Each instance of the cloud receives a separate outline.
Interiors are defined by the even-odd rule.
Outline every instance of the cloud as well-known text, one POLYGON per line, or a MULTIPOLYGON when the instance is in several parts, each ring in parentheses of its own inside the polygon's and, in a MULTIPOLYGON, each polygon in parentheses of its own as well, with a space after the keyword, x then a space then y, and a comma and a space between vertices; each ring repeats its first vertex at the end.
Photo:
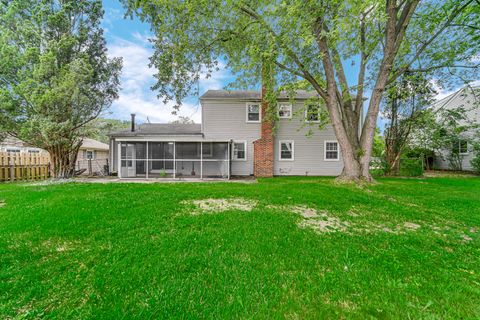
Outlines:
MULTIPOLYGON (((201 108, 197 97, 188 97, 188 102, 184 102, 176 116, 172 114, 174 103, 170 102, 164 104, 162 97, 157 98, 157 93, 150 89, 155 82, 154 74, 156 70, 148 66, 153 50, 147 39, 152 37, 146 33, 142 34, 137 32, 133 32, 131 41, 118 37, 113 37, 108 46, 108 55, 111 57, 123 57, 123 66, 121 78, 121 90, 119 94, 119 98, 112 104, 110 117, 128 120, 131 113, 136 113, 139 121, 146 121, 147 117, 151 122, 158 122, 163 123, 175 120, 179 116, 187 116, 197 123, 201 122, 201 108)), ((199 85, 200 92, 202 93, 209 89, 221 89, 228 83, 231 75, 226 69, 223 63, 219 65, 220 70, 213 73, 208 79, 202 76, 199 85)))

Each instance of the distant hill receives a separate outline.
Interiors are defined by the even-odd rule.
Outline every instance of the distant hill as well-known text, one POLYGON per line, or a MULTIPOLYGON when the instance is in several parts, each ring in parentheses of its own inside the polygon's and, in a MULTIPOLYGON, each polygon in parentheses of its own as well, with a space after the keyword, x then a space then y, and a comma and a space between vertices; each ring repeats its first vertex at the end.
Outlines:
POLYGON ((102 118, 98 118, 91 123, 89 132, 87 135, 88 138, 94 139, 106 143, 110 142, 109 141, 108 133, 130 128, 130 121, 126 120, 122 120, 102 118))

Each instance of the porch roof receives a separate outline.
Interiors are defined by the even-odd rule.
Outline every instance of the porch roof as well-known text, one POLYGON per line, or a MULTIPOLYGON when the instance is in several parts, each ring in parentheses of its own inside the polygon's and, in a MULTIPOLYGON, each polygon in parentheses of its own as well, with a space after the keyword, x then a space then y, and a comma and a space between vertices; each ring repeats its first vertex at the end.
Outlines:
POLYGON ((157 136, 189 136, 202 137, 201 128, 201 124, 164 124, 158 123, 150 124, 148 123, 139 125, 135 131, 128 130, 124 130, 116 132, 110 134, 110 137, 134 137, 157 136))

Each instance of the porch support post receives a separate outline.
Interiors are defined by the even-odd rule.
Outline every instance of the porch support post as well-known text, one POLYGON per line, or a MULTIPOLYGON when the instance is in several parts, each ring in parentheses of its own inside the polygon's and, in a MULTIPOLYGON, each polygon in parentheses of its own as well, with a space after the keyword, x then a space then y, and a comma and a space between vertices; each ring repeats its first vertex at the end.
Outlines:
POLYGON ((173 179, 176 179, 176 143, 177 142, 173 141, 173 162, 174 160, 173 167, 173 179))
POLYGON ((228 147, 227 164, 228 180, 230 179, 230 169, 231 171, 230 165, 231 151, 230 149, 231 145, 231 141, 227 143, 228 147))
POLYGON ((200 166, 201 164, 200 171, 200 178, 203 179, 203 142, 200 142, 201 147, 200 154, 200 166))
POLYGON ((149 155, 148 150, 149 152, 149 145, 147 140, 146 145, 146 162, 145 166, 146 174, 146 179, 150 178, 148 177, 149 165, 149 155))
POLYGON ((114 142, 117 143, 118 152, 118 159, 117 163, 118 167, 118 176, 120 179, 122 178, 121 173, 122 168, 121 165, 121 154, 122 142, 114 142))

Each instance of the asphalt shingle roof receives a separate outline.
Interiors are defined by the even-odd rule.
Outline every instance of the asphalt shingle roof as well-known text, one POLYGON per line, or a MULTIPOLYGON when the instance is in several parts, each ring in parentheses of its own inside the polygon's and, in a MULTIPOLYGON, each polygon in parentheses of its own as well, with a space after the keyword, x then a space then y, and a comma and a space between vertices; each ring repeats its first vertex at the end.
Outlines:
MULTIPOLYGON (((257 90, 209 90, 199 98, 202 100, 217 99, 221 100, 222 99, 251 100, 261 100, 261 91, 257 90)), ((296 93, 295 99, 300 100, 304 100, 319 96, 316 92, 312 91, 298 90, 296 93)), ((278 98, 281 99, 290 99, 289 95, 285 92, 282 92, 278 98)))
POLYGON ((132 132, 131 130, 124 130, 110 134, 110 136, 130 136, 153 135, 201 135, 201 124, 173 124, 151 123, 137 125, 136 131, 132 132))

